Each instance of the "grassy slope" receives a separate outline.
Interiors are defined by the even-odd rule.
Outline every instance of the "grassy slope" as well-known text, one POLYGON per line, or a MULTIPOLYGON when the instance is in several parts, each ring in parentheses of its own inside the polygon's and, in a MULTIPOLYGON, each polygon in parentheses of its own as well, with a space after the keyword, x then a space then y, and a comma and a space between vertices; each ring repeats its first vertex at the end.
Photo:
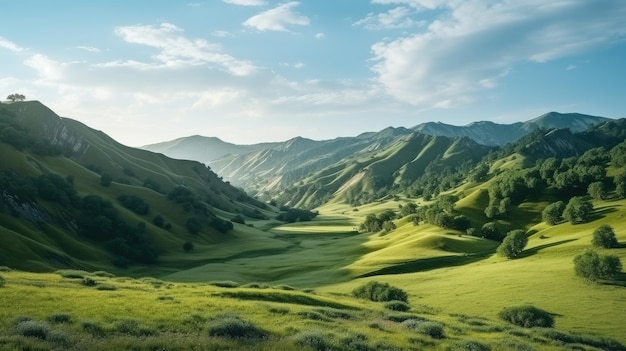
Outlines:
MULTIPOLYGON (((313 350, 318 349, 301 343, 303 333, 319 335, 327 346, 336 350, 353 350, 357 349, 376 350, 402 349, 407 350, 443 350, 464 340, 478 340, 495 350, 510 349, 562 350, 562 343, 547 337, 540 331, 525 330, 496 320, 473 316, 446 313, 436 308, 425 306, 419 300, 412 303, 413 313, 398 313, 386 310, 379 304, 336 294, 294 291, 279 287, 258 289, 245 288, 222 288, 201 283, 169 283, 150 278, 143 279, 90 277, 98 284, 92 288, 81 284, 82 279, 63 278, 56 274, 39 274, 19 272, 2 272, 6 282, 5 286, 0 288, 0 305, 12 307, 0 309, 0 350, 28 349, 39 350, 152 350, 156 349, 179 350, 313 350), (253 324, 267 333, 267 338, 247 340, 208 335, 213 322, 223 320, 229 315, 234 315, 253 324), (444 339, 433 338, 408 328, 398 321, 408 318, 428 320, 443 326, 444 339), (48 331, 45 340, 23 335, 19 328, 14 328, 17 321, 27 317, 48 331), (66 317, 62 323, 53 322, 54 318, 66 317), (108 290, 99 290, 98 286, 106 286, 108 290), (351 339, 353 343, 349 345, 345 339, 351 339)), ((588 336, 588 340, 598 340, 588 336)))

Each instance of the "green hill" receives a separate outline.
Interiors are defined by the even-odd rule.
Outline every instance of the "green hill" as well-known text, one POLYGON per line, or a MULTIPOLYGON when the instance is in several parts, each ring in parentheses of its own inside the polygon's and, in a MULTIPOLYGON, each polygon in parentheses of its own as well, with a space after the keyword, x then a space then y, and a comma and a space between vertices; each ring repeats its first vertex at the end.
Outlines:
POLYGON ((224 350, 322 350, 626 350, 622 325, 626 279, 623 269, 590 282, 575 274, 574 258, 590 250, 626 261, 626 212, 626 120, 610 121, 583 131, 537 130, 514 143, 498 148, 484 148, 470 139, 426 135, 399 128, 324 143, 298 138, 275 149, 248 155, 262 174, 274 179, 280 203, 314 208, 320 214, 311 220, 286 223, 274 219, 281 209, 259 202, 227 183, 202 163, 171 159, 161 154, 126 147, 78 122, 62 118, 35 101, 0 106, 0 304, 11 307, 0 310, 0 350, 118 350, 191 349, 224 350), (527 328, 501 319, 502 310, 529 304, 546 312, 554 326, 527 328), (393 295, 408 302, 383 303, 355 297, 354 289, 387 283, 407 294, 393 295), (520 229, 529 241, 518 256, 509 259, 496 253, 506 233, 520 229), (604 224, 615 231, 617 244, 610 249, 592 246, 594 231, 604 224), (560 200, 566 206, 548 223, 542 212, 560 200), (298 181, 289 186, 281 185, 280 177, 298 181), (270 159, 283 161, 282 165, 268 163, 270 159), (572 211, 578 201, 585 205, 572 211))

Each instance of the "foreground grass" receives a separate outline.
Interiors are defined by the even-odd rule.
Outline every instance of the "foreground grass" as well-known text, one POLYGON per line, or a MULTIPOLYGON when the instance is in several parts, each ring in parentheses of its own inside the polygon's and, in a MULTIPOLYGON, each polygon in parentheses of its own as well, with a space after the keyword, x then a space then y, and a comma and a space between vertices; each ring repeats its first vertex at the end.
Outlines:
POLYGON ((0 303, 4 308, 0 310, 0 350, 288 350, 463 350, 470 346, 480 350, 561 350, 564 346, 587 350, 605 349, 624 350, 616 340, 549 329, 523 329, 495 319, 443 312, 421 304, 411 304, 412 310, 408 312, 387 311, 381 303, 374 303, 331 292, 326 293, 304 292, 288 286, 267 287, 261 284, 251 284, 246 287, 224 288, 205 283, 173 283, 150 278, 136 279, 111 276, 102 272, 94 274, 78 271, 62 271, 56 274, 29 273, 12 271, 1 273, 6 283, 0 289, 0 303))

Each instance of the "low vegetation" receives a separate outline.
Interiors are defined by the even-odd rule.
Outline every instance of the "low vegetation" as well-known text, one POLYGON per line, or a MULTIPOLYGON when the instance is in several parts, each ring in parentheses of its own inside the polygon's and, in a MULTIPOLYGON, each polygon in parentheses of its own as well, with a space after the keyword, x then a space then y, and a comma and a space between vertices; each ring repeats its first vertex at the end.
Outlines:
POLYGON ((518 306, 508 307, 501 310, 498 315, 500 318, 515 325, 526 328, 531 328, 535 327, 548 328, 554 327, 554 317, 548 312, 532 306, 524 305, 526 306, 518 306))

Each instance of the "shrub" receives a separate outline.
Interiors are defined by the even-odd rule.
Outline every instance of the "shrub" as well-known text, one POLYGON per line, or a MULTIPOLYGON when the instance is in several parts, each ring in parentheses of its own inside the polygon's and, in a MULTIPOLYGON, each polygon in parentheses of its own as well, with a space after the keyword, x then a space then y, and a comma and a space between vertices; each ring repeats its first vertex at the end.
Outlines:
POLYGON ((293 337, 295 343, 301 346, 314 348, 312 349, 316 350, 326 350, 332 348, 332 344, 327 340, 325 336, 321 331, 317 330, 307 330, 309 331, 304 331, 297 334, 293 337))
POLYGON ((69 270, 58 270, 55 272, 65 278, 76 279, 82 279, 89 274, 88 272, 81 270, 71 270, 67 269, 69 270))
POLYGON ((597 247, 606 248, 615 248, 618 244, 613 228, 609 225, 604 224, 595 229, 593 233, 592 244, 597 247))
POLYGON ((472 340, 460 340, 447 347, 445 351, 489 351, 491 350, 489 346, 485 344, 472 340))
POLYGON ((93 275, 98 277, 102 277, 111 278, 115 277, 115 274, 110 273, 105 271, 95 271, 97 272, 93 272, 93 275))
POLYGON ((10 272, 13 270, 10 267, 6 266, 0 266, 0 272, 10 272))
POLYGON ((600 279, 609 279, 613 277, 622 270, 622 265, 619 257, 612 255, 601 255, 591 250, 579 255, 574 258, 574 267, 576 275, 584 278, 590 282, 594 282, 600 279))
POLYGON ((524 248, 527 244, 528 240, 523 230, 517 230, 509 231, 504 239, 501 245, 497 249, 497 253, 502 256, 509 258, 509 259, 517 257, 522 252, 524 248))
POLYGON ((268 284, 264 283, 255 282, 251 282, 242 286, 242 287, 249 288, 262 289, 266 289, 270 287, 268 284))
POLYGON ((105 291, 114 291, 118 289, 113 285, 105 283, 101 283, 96 286, 97 291, 98 290, 105 291))
POLYGON ((50 330, 47 324, 40 322, 30 320, 26 320, 16 324, 14 327, 14 330, 17 335, 21 335, 27 337, 32 337, 41 339, 45 340, 49 334, 50 330))
POLYGON ((297 290, 293 287, 288 285, 278 285, 273 287, 274 289, 278 289, 288 291, 292 291, 297 290))
POLYGON ((397 311, 405 312, 410 310, 411 309, 410 305, 403 301, 394 300, 390 301, 389 301, 384 304, 384 307, 390 310, 397 311))
POLYGON ((55 324, 68 324, 72 322, 71 317, 71 315, 67 313, 55 313, 47 317, 48 322, 55 324))
POLYGON ((187 253, 192 252, 195 246, 193 243, 193 242, 188 241, 183 244, 183 250, 187 253))
POLYGON ((506 307, 499 312, 498 316, 502 319, 515 325, 526 328, 541 327, 550 328, 554 326, 554 317, 548 312, 529 305, 521 306, 506 307))
POLYGON ((444 328, 440 323, 430 321, 426 321, 418 324, 415 330, 419 333, 429 336, 435 339, 441 339, 445 337, 444 328))
POLYGON ((400 288, 394 287, 386 283, 382 283, 375 281, 371 281, 357 288, 352 291, 353 296, 379 302, 398 300, 403 302, 408 303, 408 294, 400 288))
POLYGON ((231 222, 242 224, 245 224, 245 220, 244 217, 238 214, 231 219, 231 222))
POLYGON ((82 281, 82 284, 86 286, 94 286, 98 283, 95 280, 89 277, 84 277, 82 281))
POLYGON ((211 285, 224 288, 236 288, 240 286, 240 284, 236 282, 232 281, 211 281, 207 284, 211 285))
POLYGON ((262 339, 267 337, 267 333, 260 329, 250 322, 243 320, 236 316, 225 316, 209 322, 208 329, 209 336, 225 337, 233 339, 262 339))
POLYGON ((94 322, 88 321, 86 321, 82 323, 82 327, 84 331, 91 335, 95 337, 101 337, 105 336, 106 333, 103 327, 98 324, 94 322))
POLYGON ((3 287, 4 287, 4 286, 6 282, 7 281, 3 278, 5 277, 0 276, 0 288, 3 287))

